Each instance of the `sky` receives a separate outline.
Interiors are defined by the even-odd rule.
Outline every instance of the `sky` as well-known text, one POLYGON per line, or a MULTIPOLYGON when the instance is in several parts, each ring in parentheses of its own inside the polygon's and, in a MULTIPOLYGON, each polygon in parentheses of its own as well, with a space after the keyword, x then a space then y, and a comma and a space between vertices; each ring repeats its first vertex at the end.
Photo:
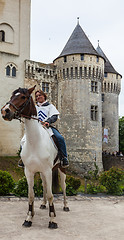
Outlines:
POLYGON ((45 63, 52 63, 55 58, 59 56, 77 24, 77 17, 79 17, 79 23, 80 25, 95 48, 97 48, 98 44, 98 39, 101 48, 117 72, 122 75, 122 79, 121 92, 119 96, 119 115, 120 117, 124 116, 124 68, 123 64, 124 46, 124 0, 44 0, 31 0, 31 46, 30 59, 34 61, 45 63))

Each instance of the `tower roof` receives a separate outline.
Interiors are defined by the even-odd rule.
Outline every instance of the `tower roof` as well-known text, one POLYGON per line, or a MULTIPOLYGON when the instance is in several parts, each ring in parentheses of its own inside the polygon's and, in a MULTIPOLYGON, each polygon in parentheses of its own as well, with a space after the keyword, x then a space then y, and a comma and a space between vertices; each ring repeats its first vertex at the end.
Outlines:
POLYGON ((79 22, 78 21, 77 25, 71 35, 69 39, 61 53, 57 58, 68 55, 75 54, 88 54, 95 55, 99 56, 99 55, 95 49, 86 35, 79 24, 79 22))
POLYGON ((109 73, 119 74, 121 76, 114 68, 104 53, 100 47, 98 43, 98 46, 96 50, 100 56, 104 58, 105 60, 105 67, 104 72, 109 73))

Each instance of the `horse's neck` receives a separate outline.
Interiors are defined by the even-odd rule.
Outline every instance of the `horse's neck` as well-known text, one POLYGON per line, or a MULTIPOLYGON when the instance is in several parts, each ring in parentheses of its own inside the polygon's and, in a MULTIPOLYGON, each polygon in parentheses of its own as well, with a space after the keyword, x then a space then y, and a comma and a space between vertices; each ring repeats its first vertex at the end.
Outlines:
POLYGON ((41 133, 43 128, 41 126, 41 129, 39 129, 39 124, 36 120, 32 120, 31 118, 31 120, 25 119, 25 129, 26 137, 27 141, 33 144, 37 144, 40 140, 41 142, 41 133))

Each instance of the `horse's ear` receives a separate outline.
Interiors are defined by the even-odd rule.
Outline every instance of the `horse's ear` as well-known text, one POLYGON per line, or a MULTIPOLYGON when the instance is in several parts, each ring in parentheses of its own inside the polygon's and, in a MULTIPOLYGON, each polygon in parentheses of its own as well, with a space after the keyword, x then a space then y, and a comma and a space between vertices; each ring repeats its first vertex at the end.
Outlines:
POLYGON ((28 89, 29 95, 33 92, 36 86, 36 85, 33 87, 28 89))

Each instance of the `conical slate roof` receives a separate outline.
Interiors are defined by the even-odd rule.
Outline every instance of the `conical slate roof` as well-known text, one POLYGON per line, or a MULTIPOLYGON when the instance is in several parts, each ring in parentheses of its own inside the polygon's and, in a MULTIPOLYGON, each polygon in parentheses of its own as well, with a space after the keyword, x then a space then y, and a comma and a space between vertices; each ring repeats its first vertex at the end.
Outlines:
POLYGON ((57 58, 68 55, 75 54, 88 54, 95 55, 99 56, 99 55, 93 46, 84 32, 79 24, 80 23, 78 23, 69 39, 63 50, 59 56, 57 58))
POLYGON ((105 60, 105 67, 104 72, 107 73, 113 73, 121 75, 114 69, 114 68, 104 53, 100 47, 98 43, 98 46, 96 50, 100 56, 102 56, 105 60))

